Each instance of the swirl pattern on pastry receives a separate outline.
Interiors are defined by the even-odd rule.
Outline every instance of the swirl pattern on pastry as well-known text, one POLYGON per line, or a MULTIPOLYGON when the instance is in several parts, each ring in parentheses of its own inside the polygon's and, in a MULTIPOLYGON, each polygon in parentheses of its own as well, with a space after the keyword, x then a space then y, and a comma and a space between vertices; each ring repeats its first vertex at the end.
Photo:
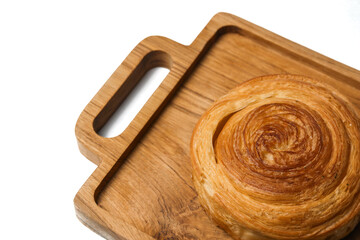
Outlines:
POLYGON ((210 217, 234 238, 243 240, 262 239, 341 239, 354 229, 359 220, 360 204, 360 123, 357 109, 342 95, 334 89, 308 77, 293 75, 272 75, 252 79, 243 83, 216 101, 204 114, 195 127, 191 141, 191 157, 193 168, 193 180, 201 203, 210 217))

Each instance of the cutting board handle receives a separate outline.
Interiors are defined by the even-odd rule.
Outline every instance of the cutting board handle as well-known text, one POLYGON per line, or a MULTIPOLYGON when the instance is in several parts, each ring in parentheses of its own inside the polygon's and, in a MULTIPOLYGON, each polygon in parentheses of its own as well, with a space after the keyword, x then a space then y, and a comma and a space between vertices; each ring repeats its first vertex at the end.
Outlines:
POLYGON ((80 152, 90 160, 99 166, 106 158, 109 164, 122 162, 120 157, 126 158, 126 152, 131 150, 137 142, 136 139, 141 137, 160 111, 164 107, 181 83, 192 70, 196 63, 204 54, 209 47, 223 31, 227 32, 232 30, 236 24, 236 18, 230 14, 218 13, 213 18, 191 45, 187 46, 183 45, 164 37, 158 36, 152 36, 147 38, 142 41, 135 47, 102 87, 85 108, 79 117, 75 128, 75 132, 80 152), (105 124, 147 71, 155 67, 165 67, 171 70, 157 89, 148 100, 125 130, 118 136, 111 138, 102 137, 97 133, 105 124), (224 26, 224 22, 228 22, 228 24, 224 26))
POLYGON ((75 130, 79 148, 82 154, 97 165, 104 159, 110 159, 110 161, 118 161, 118 156, 123 156, 124 151, 130 150, 131 144, 150 125, 152 121, 173 92, 185 74, 186 69, 188 69, 198 54, 194 48, 182 45, 167 38, 157 36, 153 36, 145 39, 138 44, 111 76, 82 112, 77 122, 75 130), (102 137, 97 133, 104 125, 136 85, 142 78, 146 72, 155 67, 164 67, 170 69, 169 73, 158 88, 153 94, 126 129, 118 136, 111 138, 102 137))

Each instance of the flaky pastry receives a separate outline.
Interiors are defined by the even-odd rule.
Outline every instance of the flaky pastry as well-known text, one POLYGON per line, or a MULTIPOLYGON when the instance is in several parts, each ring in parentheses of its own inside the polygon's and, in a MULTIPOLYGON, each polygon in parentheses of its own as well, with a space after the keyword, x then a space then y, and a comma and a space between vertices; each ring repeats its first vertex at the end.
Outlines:
POLYGON ((193 180, 201 203, 209 216, 235 239, 247 240, 280 239, 286 240, 325 239, 341 239, 354 229, 359 220, 360 204, 360 123, 357 110, 344 96, 334 89, 308 77, 293 75, 272 75, 252 79, 243 83, 216 101, 202 116, 195 127, 191 141, 191 158, 193 169, 193 180))

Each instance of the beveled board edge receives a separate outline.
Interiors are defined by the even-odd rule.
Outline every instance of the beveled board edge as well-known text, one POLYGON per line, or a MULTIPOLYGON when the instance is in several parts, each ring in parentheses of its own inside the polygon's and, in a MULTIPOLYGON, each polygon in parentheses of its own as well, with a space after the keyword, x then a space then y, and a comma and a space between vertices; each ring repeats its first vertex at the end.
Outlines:
POLYGON ((190 46, 185 46, 163 37, 153 36, 145 39, 137 45, 85 108, 78 119, 75 130, 80 152, 99 166, 92 174, 78 192, 74 200, 76 212, 80 221, 99 234, 109 239, 153 239, 152 237, 138 230, 123 219, 119 219, 97 205, 96 200, 98 195, 111 178, 131 150, 135 147, 137 142, 145 133, 161 110, 171 98, 181 84, 196 66, 198 62, 206 53, 219 36, 225 33, 234 32, 249 36, 284 52, 304 63, 315 66, 325 73, 341 78, 345 82, 360 87, 360 72, 354 69, 288 40, 269 31, 230 14, 224 13, 218 13, 210 21, 190 46), (171 71, 127 128, 122 134, 113 138, 104 138, 96 133, 104 124, 130 92, 136 84, 147 71, 156 66, 168 67, 171 71))

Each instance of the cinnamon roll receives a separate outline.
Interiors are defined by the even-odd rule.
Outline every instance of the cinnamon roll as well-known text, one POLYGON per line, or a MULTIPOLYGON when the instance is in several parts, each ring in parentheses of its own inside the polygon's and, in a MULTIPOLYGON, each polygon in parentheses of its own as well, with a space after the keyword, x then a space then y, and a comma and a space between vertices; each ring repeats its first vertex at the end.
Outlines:
POLYGON ((191 141, 191 160, 193 168, 193 181, 202 205, 209 216, 235 239, 247 240, 272 239, 294 240, 317 239, 341 239, 351 232, 359 221, 360 203, 360 122, 357 110, 344 96, 334 89, 308 77, 292 75, 273 75, 250 79, 220 98, 204 113, 194 129, 191 141))

